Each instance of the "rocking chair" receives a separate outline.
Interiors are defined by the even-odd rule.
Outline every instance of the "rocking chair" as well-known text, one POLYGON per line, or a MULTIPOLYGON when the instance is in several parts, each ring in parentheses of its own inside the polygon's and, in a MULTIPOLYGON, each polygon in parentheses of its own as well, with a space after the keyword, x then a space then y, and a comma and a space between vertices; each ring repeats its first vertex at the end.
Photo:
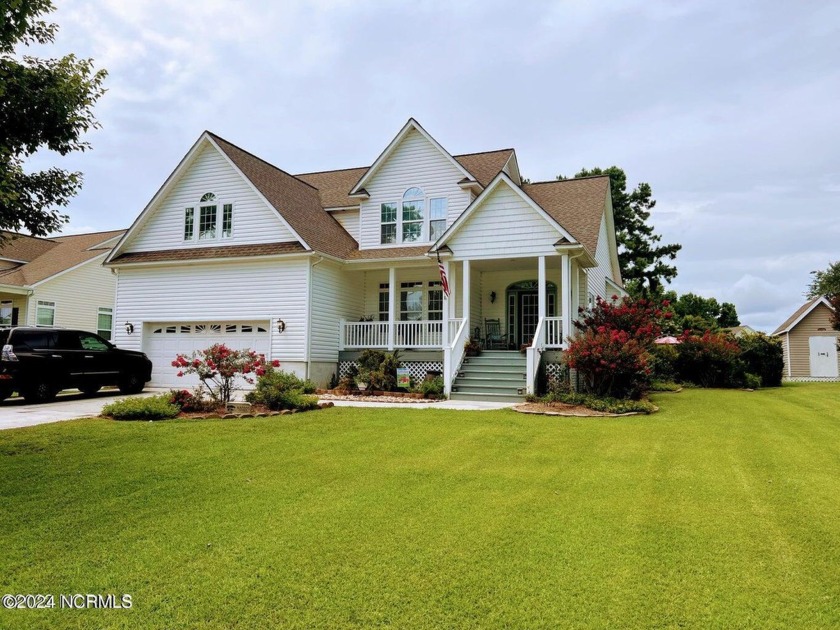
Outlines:
POLYGON ((501 324, 500 319, 485 319, 485 347, 488 349, 507 349, 508 345, 507 340, 507 335, 501 333, 501 324))

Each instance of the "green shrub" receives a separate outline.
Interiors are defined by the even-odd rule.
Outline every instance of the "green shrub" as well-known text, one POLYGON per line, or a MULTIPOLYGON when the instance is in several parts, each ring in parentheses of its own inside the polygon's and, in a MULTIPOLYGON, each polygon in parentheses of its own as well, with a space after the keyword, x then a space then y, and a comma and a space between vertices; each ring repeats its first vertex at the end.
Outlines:
POLYGON ((168 397, 169 402, 179 407, 183 412, 195 412, 210 411, 216 408, 219 404, 212 401, 204 399, 202 390, 197 388, 192 392, 185 390, 170 390, 168 397))
POLYGON ((583 406, 596 411, 620 414, 634 412, 649 414, 656 411, 656 407, 647 400, 634 400, 610 398, 600 398, 589 394, 570 392, 566 393, 556 392, 535 400, 547 403, 558 402, 573 405, 583 406))
POLYGON ((744 382, 744 386, 749 389, 757 389, 761 387, 762 383, 762 378, 756 374, 750 373, 745 373, 743 378, 744 382))
POLYGON ((651 370, 651 376, 654 381, 674 381, 676 378, 676 371, 675 366, 678 355, 678 350, 674 345, 668 344, 654 344, 649 355, 648 365, 651 370))
POLYGON ((355 380, 363 379, 367 384, 367 390, 376 391, 398 391, 397 384, 397 368, 400 364, 399 357, 399 351, 392 353, 387 353, 377 350, 370 349, 362 352, 357 360, 360 378, 355 380))
POLYGON ((738 361, 741 350, 737 343, 725 333, 713 333, 706 331, 702 336, 691 333, 683 334, 680 338, 681 343, 677 347, 678 354, 675 366, 680 381, 694 383, 702 387, 729 387, 740 385, 743 370, 738 361))
POLYGON ((444 382, 442 377, 438 376, 430 379, 426 379, 419 383, 415 390, 423 394, 424 398, 435 399, 440 399, 444 397, 444 382))
POLYGON ((650 391, 659 392, 674 392, 679 391, 683 386, 679 384, 672 381, 658 380, 654 380, 651 384, 650 391))
POLYGON ((169 394, 163 394, 158 396, 146 397, 134 397, 116 401, 105 406, 102 411, 102 415, 118 420, 160 420, 174 418, 180 413, 180 407, 171 403, 169 394))
MULTIPOLYGON (((765 387, 776 387, 781 386, 784 367, 782 341, 778 338, 770 337, 763 333, 743 335, 737 339, 737 343, 741 350, 740 358, 744 371, 760 377, 761 385, 765 387)), ((744 381, 746 386, 751 387, 744 381)))
POLYGON ((317 397, 309 395, 315 392, 315 385, 310 381, 301 379, 292 373, 274 370, 268 370, 265 374, 259 377, 254 390, 246 394, 245 398, 247 402, 254 404, 261 404, 272 410, 308 410, 317 407, 317 397))

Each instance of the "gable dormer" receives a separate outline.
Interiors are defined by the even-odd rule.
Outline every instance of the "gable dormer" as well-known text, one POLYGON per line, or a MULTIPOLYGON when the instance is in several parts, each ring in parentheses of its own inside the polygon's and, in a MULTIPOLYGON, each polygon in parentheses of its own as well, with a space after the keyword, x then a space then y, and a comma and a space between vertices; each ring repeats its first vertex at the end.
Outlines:
POLYGON ((360 199, 360 249, 431 245, 469 204, 480 185, 468 171, 444 149, 412 118, 350 192, 360 199))

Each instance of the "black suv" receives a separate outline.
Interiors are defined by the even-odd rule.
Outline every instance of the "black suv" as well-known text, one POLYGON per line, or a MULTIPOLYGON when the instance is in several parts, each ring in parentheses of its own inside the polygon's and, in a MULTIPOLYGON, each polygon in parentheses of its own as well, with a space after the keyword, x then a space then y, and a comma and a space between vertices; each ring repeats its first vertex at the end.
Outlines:
POLYGON ((119 349, 97 335, 86 331, 51 328, 20 327, 0 330, 0 343, 2 350, 0 361, 0 401, 17 391, 29 402, 47 402, 54 399, 60 389, 77 388, 87 394, 93 394, 105 385, 117 385, 123 394, 139 393, 151 378, 152 364, 146 355, 140 352, 119 349))

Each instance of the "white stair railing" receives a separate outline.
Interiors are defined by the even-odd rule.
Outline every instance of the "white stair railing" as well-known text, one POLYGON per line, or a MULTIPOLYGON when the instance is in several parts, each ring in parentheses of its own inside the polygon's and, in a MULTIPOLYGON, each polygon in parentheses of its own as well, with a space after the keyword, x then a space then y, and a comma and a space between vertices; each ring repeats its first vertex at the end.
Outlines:
POLYGON ((467 318, 457 320, 449 320, 450 326, 455 322, 459 322, 455 333, 451 338, 450 344, 444 348, 443 376, 444 380, 444 392, 446 396, 450 396, 452 389, 452 385, 459 369, 463 361, 465 353, 465 347, 468 337, 468 332, 467 318))
POLYGON ((539 366, 541 355, 545 348, 546 317, 540 317, 531 345, 526 350, 526 390, 528 394, 535 394, 536 377, 539 366))
POLYGON ((560 348, 564 347, 563 330, 563 317, 545 317, 545 348, 560 348))

